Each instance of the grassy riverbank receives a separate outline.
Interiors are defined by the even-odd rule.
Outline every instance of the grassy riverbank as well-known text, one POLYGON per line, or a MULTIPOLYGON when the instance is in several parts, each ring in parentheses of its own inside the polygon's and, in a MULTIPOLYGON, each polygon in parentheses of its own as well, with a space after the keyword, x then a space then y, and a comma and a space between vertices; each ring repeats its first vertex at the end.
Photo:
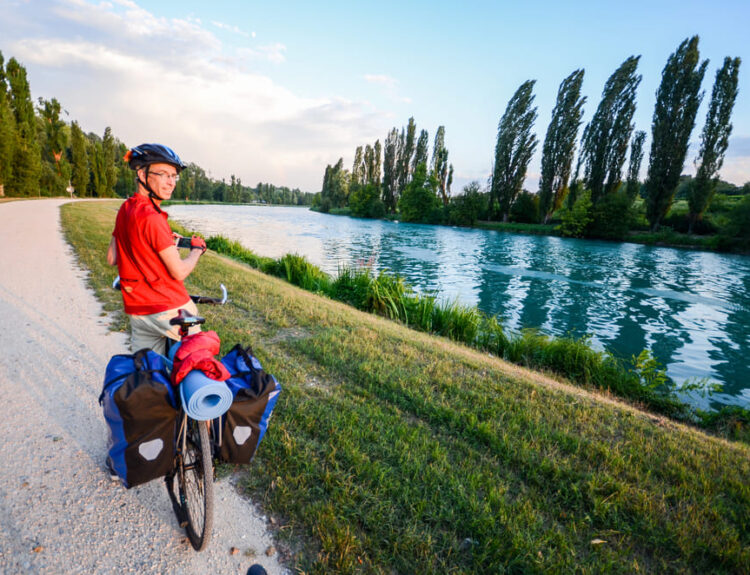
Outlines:
MULTIPOLYGON (((232 302, 221 308, 203 306, 210 327, 220 333, 225 351, 236 342, 252 343, 257 355, 285 386, 269 432, 244 480, 251 495, 276 519, 280 541, 294 551, 296 566, 308 573, 634 573, 737 573, 750 571, 750 449, 644 413, 626 405, 522 369, 445 339, 421 333, 297 288, 239 263, 208 253, 188 282, 192 292, 211 293, 225 282, 232 302)), ((84 202, 63 206, 63 226, 83 265, 91 271, 90 282, 110 310, 119 308, 119 295, 108 287, 115 272, 103 261, 118 203, 84 202)))

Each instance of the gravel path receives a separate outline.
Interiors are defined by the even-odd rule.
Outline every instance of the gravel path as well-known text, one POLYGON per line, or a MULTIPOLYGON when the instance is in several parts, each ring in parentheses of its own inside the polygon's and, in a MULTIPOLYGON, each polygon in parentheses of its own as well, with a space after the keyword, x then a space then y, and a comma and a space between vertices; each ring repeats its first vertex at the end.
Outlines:
POLYGON ((228 478, 218 482, 214 536, 208 549, 200 553, 193 551, 176 521, 163 483, 160 479, 127 491, 104 472, 107 430, 98 401, 105 366, 111 355, 129 352, 125 335, 107 331, 108 321, 94 297, 61 234, 58 208, 65 200, 46 200, 0 203, 0 405, 3 412, 0 423, 0 574, 35 573, 147 573, 244 575, 251 564, 260 563, 271 573, 289 573, 278 563, 278 554, 265 555, 273 543, 264 519, 251 503, 239 496, 228 478))

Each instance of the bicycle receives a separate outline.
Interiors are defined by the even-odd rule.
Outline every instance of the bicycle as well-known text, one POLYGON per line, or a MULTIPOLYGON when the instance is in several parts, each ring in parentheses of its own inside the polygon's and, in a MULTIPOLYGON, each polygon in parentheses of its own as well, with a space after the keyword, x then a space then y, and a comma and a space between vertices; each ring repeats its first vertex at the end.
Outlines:
MULTIPOLYGON (((194 550, 201 551, 207 547, 212 535, 214 509, 214 473, 212 449, 213 447, 211 425, 212 419, 202 421, 190 418, 181 402, 177 419, 178 429, 175 440, 175 456, 172 470, 165 477, 165 484, 180 526, 184 529, 194 550), (175 481, 179 497, 175 495, 175 481)), ((193 315, 185 309, 181 309, 176 317, 171 320, 169 324, 179 326, 180 341, 187 336, 191 328, 205 323, 205 318, 193 315)), ((222 298, 190 295, 194 303, 224 305, 227 300, 227 291, 222 283, 222 298)), ((119 288, 119 276, 112 285, 115 289, 119 288)), ((169 357, 165 357, 170 370, 172 362, 169 357)))
MULTIPOLYGON (((208 546, 212 533, 214 508, 214 470, 213 466, 211 420, 200 421, 191 418, 181 403, 178 419, 179 428, 176 438, 176 452, 174 470, 165 477, 166 486, 176 515, 181 527, 185 528, 189 541, 195 550, 201 551, 208 546), (176 479, 178 485, 179 501, 174 492, 174 483, 176 479)), ((196 316, 181 308, 177 317, 170 320, 170 324, 179 326, 180 341, 187 336, 191 328, 205 323, 205 318, 196 316)), ((222 300, 203 296, 190 296, 197 303, 210 303, 223 305, 226 301, 226 288, 222 285, 223 296, 222 300)))

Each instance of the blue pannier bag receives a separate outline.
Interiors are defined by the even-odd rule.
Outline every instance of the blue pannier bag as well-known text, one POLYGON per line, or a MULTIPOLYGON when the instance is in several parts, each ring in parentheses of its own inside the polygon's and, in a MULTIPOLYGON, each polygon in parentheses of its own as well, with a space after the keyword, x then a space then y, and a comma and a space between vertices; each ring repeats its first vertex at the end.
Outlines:
POLYGON ((232 376, 225 382, 233 394, 233 401, 229 410, 220 418, 214 420, 214 439, 220 443, 214 447, 219 460, 229 463, 250 463, 268 427, 269 421, 282 388, 274 376, 264 371, 258 359, 254 356, 250 347, 245 349, 238 343, 221 361, 232 376))
POLYGON ((178 408, 178 399, 171 384, 165 358, 150 349, 142 349, 131 355, 116 355, 111 358, 106 368, 103 389, 99 399, 109 431, 108 456, 111 467, 117 474, 125 487, 129 488, 166 475, 173 469, 178 408))

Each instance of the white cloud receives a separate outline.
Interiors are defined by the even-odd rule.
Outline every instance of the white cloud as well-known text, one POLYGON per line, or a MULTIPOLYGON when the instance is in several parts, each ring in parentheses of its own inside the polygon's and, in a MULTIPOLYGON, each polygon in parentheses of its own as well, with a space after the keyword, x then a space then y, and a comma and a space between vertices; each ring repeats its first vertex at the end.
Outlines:
POLYGON ((231 25, 221 22, 215 21, 210 22, 216 27, 223 30, 226 30, 244 37, 249 37, 249 34, 245 32, 235 25, 231 25))
POLYGON ((399 94, 399 84, 398 80, 390 76, 381 74, 365 74, 364 78, 366 82, 382 87, 383 92, 390 100, 408 104, 412 102, 412 98, 401 96, 399 94))
POLYGON ((158 18, 130 0, 94 4, 83 0, 64 0, 50 3, 43 19, 33 16, 45 10, 39 5, 27 8, 26 28, 10 30, 0 22, 0 37, 5 38, 4 55, 16 57, 27 69, 33 96, 56 97, 85 130, 101 133, 107 125, 125 143, 132 146, 145 141, 159 141, 174 147, 184 160, 195 162, 219 179, 234 174, 250 185, 260 181, 318 191, 325 166, 363 142, 375 139, 380 118, 364 104, 330 96, 311 98, 296 94, 267 76, 251 71, 252 61, 284 62, 286 47, 280 42, 249 50, 230 51, 197 20, 158 18))

